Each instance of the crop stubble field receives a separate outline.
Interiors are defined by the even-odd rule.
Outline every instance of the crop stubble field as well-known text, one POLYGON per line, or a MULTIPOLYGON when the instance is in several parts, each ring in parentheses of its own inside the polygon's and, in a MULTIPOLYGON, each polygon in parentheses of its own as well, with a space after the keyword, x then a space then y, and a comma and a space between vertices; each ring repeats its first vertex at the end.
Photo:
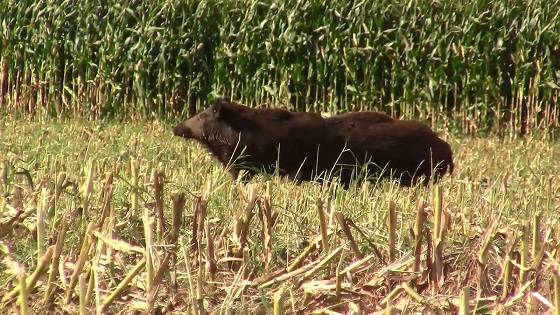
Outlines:
POLYGON ((2 307, 6 310, 21 310, 20 297, 28 296, 28 309, 38 311, 50 306, 55 311, 127 313, 133 310, 248 313, 269 312, 420 312, 445 313, 478 309, 543 313, 555 309, 560 293, 557 273, 560 193, 559 146, 546 135, 534 135, 523 139, 442 135, 454 148, 457 171, 433 187, 400 188, 392 180, 354 186, 348 191, 315 183, 297 185, 277 177, 260 176, 247 185, 235 181, 199 146, 172 136, 169 125, 157 121, 123 124, 80 121, 37 121, 7 119, 0 126, 0 150, 5 153, 2 166, 1 194, 2 307), (26 277, 25 287, 17 279, 26 277))

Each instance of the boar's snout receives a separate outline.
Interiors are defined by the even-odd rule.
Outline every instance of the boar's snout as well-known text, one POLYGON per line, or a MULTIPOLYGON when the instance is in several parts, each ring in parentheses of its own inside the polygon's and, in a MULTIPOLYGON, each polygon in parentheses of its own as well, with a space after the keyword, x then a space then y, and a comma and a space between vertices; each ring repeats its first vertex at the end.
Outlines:
POLYGON ((179 124, 173 128, 173 134, 176 136, 187 138, 191 137, 190 136, 189 130, 185 125, 184 127, 184 123, 181 123, 179 124))

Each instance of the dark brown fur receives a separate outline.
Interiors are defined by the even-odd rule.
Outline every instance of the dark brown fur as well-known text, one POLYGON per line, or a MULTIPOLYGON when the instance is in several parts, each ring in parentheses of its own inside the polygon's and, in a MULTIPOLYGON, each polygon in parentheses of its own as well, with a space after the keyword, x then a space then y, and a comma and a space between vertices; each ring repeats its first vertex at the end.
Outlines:
POLYGON ((340 175, 343 185, 347 187, 353 174, 360 167, 367 163, 374 163, 368 166, 368 175, 392 176, 398 178, 401 185, 406 186, 414 185, 420 177, 424 176, 424 184, 428 183, 434 169, 436 174, 432 177, 436 180, 448 171, 452 172, 454 167, 451 148, 445 141, 441 139, 427 126, 417 121, 409 120, 396 120, 382 113, 374 112, 357 112, 326 118, 327 129, 332 133, 336 134, 346 150, 341 156, 339 161, 343 166, 340 175))
POLYGON ((240 170, 246 170, 247 180, 259 171, 272 172, 277 168, 281 175, 285 175, 300 180, 312 180, 324 167, 318 164, 318 155, 322 146, 326 145, 325 130, 325 122, 319 114, 311 113, 299 113, 278 109, 253 109, 236 104, 224 98, 219 98, 206 110, 183 122, 174 128, 174 134, 182 137, 195 139, 201 143, 225 166, 229 166, 233 176, 237 177, 240 170))
POLYGON ((177 125, 173 130, 175 135, 200 142, 225 166, 230 167, 230 171, 234 177, 238 176, 240 170, 246 170, 247 180, 260 171, 270 173, 277 169, 280 174, 302 181, 304 180, 323 179, 329 175, 338 175, 344 188, 348 188, 352 178, 360 167, 368 163, 368 175, 381 175, 386 176, 392 174, 400 179, 400 184, 406 186, 414 184, 420 176, 425 176, 425 184, 432 175, 433 166, 438 166, 434 178, 437 179, 447 171, 453 171, 452 153, 450 147, 426 126, 416 121, 396 120, 382 113, 374 112, 361 112, 345 114, 323 119, 320 115, 313 113, 299 113, 278 109, 252 109, 232 102, 224 98, 218 98, 208 109, 177 125))

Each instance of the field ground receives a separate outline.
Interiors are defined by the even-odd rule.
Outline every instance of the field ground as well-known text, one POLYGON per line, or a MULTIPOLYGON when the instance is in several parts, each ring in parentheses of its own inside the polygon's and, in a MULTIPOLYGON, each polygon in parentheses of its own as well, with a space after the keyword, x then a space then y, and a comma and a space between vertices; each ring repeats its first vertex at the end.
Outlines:
POLYGON ((354 313, 389 312, 450 314, 467 308, 481 312, 492 310, 542 313, 551 312, 560 301, 560 282, 557 275, 560 226, 560 145, 544 136, 537 135, 522 139, 487 137, 465 137, 441 133, 453 146, 456 171, 433 187, 400 188, 390 181, 355 186, 346 191, 314 183, 297 185, 275 177, 258 176, 249 186, 236 182, 200 147, 172 136, 170 125, 159 122, 98 123, 76 120, 64 122, 34 122, 11 119, 0 121, 0 161, 3 165, 0 180, 0 264, 0 309, 15 311, 28 306, 36 311, 49 307, 60 312, 99 311, 124 314, 136 310, 248 313, 295 312, 354 313), (27 297, 28 304, 17 302, 20 297, 27 297), (332 189, 336 189, 336 198, 330 198, 332 189))

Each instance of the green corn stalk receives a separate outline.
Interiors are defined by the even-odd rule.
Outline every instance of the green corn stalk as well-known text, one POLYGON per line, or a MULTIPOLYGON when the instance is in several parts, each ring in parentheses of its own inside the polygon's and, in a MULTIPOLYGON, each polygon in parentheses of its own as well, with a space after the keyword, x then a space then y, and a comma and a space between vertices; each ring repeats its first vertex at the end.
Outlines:
POLYGON ((20 267, 20 271, 18 275, 19 285, 19 296, 20 312, 22 315, 26 315, 29 314, 28 301, 29 294, 26 282, 26 275, 25 271, 23 267, 20 267))
POLYGON ((274 295, 273 312, 274 315, 278 315, 285 314, 285 310, 284 303, 285 296, 284 288, 280 288, 274 295))
POLYGON ((429 0, 391 2, 367 0, 358 2, 306 2, 290 1, 280 4, 268 1, 205 1, 202 6, 196 1, 158 1, 137 5, 135 0, 118 6, 89 1, 76 4, 61 0, 51 2, 4 1, 0 6, 11 32, 4 32, 1 50, 0 107, 26 113, 30 108, 40 115, 61 115, 65 112, 95 118, 106 116, 172 116, 177 112, 198 110, 212 91, 231 95, 250 106, 266 101, 287 104, 290 109, 337 112, 378 108, 395 116, 432 117, 432 122, 451 123, 468 132, 505 123, 512 132, 535 127, 539 121, 553 126, 556 110, 550 100, 559 96, 553 53, 559 41, 549 33, 560 28, 557 6, 545 0, 522 2, 458 2, 435 5, 429 0), (97 18, 89 12, 104 12, 104 19, 97 18))
POLYGON ((460 298, 459 315, 466 315, 470 314, 469 306, 469 302, 470 288, 467 286, 462 289, 460 298))
POLYGON ((553 273, 554 294, 554 314, 556 315, 560 315, 560 275, 558 272, 558 270, 554 270, 553 273))

